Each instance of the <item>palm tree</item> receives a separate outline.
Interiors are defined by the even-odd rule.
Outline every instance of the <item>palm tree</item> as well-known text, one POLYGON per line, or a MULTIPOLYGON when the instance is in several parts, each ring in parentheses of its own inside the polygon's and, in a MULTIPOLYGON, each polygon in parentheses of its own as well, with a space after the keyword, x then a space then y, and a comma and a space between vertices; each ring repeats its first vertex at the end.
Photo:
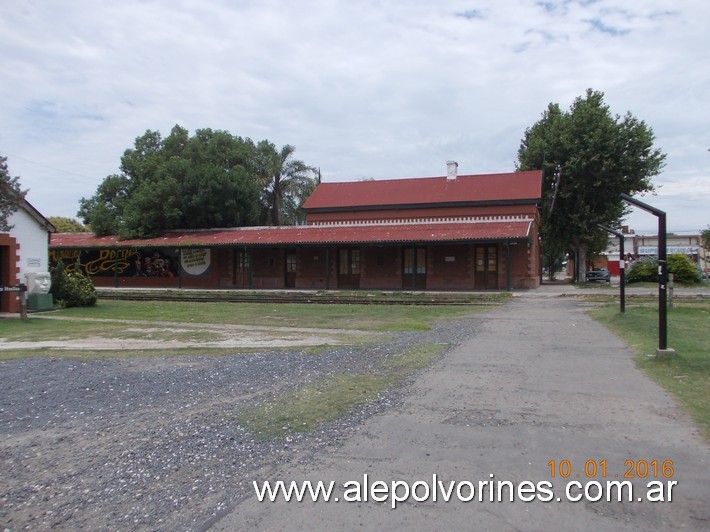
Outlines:
POLYGON ((260 142, 257 147, 257 163, 258 173, 265 183, 265 199, 269 213, 269 221, 271 225, 283 225, 285 220, 284 215, 285 210, 293 211, 298 207, 297 203, 304 200, 303 196, 312 190, 314 168, 306 165, 303 161, 292 159, 296 148, 291 145, 284 145, 279 152, 273 143, 265 140, 260 142), (294 203, 285 209, 284 202, 294 203))

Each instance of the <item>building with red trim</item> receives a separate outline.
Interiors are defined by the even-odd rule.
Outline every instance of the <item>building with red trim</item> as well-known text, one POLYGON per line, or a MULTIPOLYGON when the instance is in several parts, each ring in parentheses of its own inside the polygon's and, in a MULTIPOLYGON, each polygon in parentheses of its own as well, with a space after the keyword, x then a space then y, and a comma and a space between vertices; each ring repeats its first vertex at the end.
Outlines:
POLYGON ((51 234, 57 229, 39 211, 24 198, 19 201, 17 210, 8 217, 8 224, 11 228, 8 232, 0 233, 0 287, 6 287, 0 293, 0 312, 18 312, 20 308, 20 296, 18 292, 4 291, 23 284, 27 287, 28 281, 28 274, 47 272, 49 267, 48 258, 48 245, 51 234))
POLYGON ((540 269, 538 233, 542 176, 540 171, 457 176, 455 163, 449 163, 448 175, 439 177, 332 183, 321 183, 305 203, 306 225, 285 227, 250 227, 168 232, 154 239, 120 240, 116 237, 97 237, 88 233, 59 233, 51 236, 50 258, 71 267, 78 261, 97 286, 228 288, 373 289, 400 290, 466 290, 536 288, 540 283, 540 269))

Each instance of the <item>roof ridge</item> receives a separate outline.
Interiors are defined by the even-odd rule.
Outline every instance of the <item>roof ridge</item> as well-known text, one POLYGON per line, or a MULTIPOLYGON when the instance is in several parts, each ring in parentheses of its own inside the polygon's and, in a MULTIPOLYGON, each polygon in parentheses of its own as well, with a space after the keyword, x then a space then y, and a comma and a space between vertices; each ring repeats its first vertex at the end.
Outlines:
POLYGON ((457 216, 422 217, 367 220, 318 221, 309 225, 314 226, 325 227, 350 226, 377 226, 400 225, 444 224, 445 223, 483 223, 513 221, 532 221, 534 218, 528 214, 509 214, 507 215, 491 215, 457 216))

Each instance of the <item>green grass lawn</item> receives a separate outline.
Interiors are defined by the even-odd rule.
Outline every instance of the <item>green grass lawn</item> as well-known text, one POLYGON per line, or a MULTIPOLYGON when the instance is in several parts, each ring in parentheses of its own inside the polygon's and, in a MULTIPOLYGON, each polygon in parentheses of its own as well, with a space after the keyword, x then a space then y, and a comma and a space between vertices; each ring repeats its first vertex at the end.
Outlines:
MULTIPOLYGON (((336 331, 354 331, 350 333, 334 332, 341 343, 356 347, 376 341, 382 332, 403 331, 426 331, 435 320, 466 316, 492 308, 478 305, 465 306, 277 304, 211 302, 182 302, 120 301, 101 301, 94 307, 61 309, 51 312, 31 315, 29 320, 7 319, 0 321, 0 338, 6 341, 33 342, 57 340, 74 341, 98 338, 117 339, 188 340, 198 341, 198 346, 173 348, 174 354, 218 354, 254 351, 250 348, 231 348, 227 350, 216 347, 199 346, 203 342, 220 340, 220 330, 199 328, 199 324, 259 326, 326 329, 336 331), (359 335, 358 330, 372 331, 372 335, 359 335), (178 322, 179 326, 165 325, 158 322, 178 322), (60 320, 48 318, 68 318, 60 320)), ((0 361, 35 356, 52 356, 82 358, 97 358, 109 356, 147 356, 165 354, 165 351, 147 348, 143 350, 127 348, 117 352, 100 349, 74 349, 43 347, 0 350, 0 361)), ((261 336, 268 336, 271 331, 261 331, 261 336)), ((316 347, 309 347, 315 353, 319 352, 316 347)))
POLYGON ((442 344, 422 344, 411 348, 383 362, 380 367, 382 371, 364 374, 341 374, 325 378, 290 392, 285 393, 271 400, 242 409, 236 416, 236 421, 262 440, 282 438, 298 432, 309 432, 319 425, 337 419, 356 406, 372 400, 389 387, 422 368, 441 355, 448 345, 442 344))
POLYGON ((592 317, 609 328, 628 343, 636 353, 636 364, 660 385, 671 393, 682 404, 701 427, 706 437, 710 439, 710 305, 701 303, 678 305, 668 310, 668 346, 677 351, 677 357, 657 359, 646 356, 655 353, 658 345, 658 314, 657 307, 652 305, 634 306, 627 307, 625 314, 618 313, 618 306, 608 305, 591 311, 592 317))
MULTIPOLYGON (((674 282, 674 288, 680 289, 701 290, 706 290, 710 289, 710 281, 704 280, 698 283, 684 283, 674 282)), ((658 282, 636 282, 634 283, 626 284, 627 288, 631 288, 658 289, 658 282)))
POLYGON ((119 334, 127 328, 126 324, 114 323, 75 321, 58 321, 38 318, 34 316, 24 322, 18 319, 7 319, 0 321, 0 338, 11 341, 71 340, 85 338, 99 335, 108 336, 119 334))
POLYGON ((279 439, 298 432, 309 432, 319 425, 339 418, 355 406, 372 400, 395 382, 395 377, 387 374, 368 374, 364 375, 342 374, 321 380, 315 383, 281 395, 273 400, 242 409, 236 416, 236 421, 262 440, 279 439))
POLYGON ((72 308, 54 311, 54 315, 81 318, 126 319, 145 321, 169 321, 176 322, 324 328, 329 329, 357 329, 383 331, 407 331, 428 330, 432 320, 464 316, 491 308, 482 306, 374 305, 323 304, 259 303, 140 301, 100 300, 95 307, 72 308))

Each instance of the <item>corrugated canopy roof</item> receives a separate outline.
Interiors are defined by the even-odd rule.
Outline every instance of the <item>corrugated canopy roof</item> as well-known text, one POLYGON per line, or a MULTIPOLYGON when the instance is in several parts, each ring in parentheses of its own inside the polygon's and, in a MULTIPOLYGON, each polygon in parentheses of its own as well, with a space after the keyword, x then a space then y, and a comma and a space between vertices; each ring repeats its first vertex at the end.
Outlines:
POLYGON ((375 223, 278 227, 254 227, 183 231, 171 231, 159 237, 144 239, 120 240, 115 236, 97 237, 90 233, 55 233, 51 235, 50 248, 177 247, 247 246, 357 244, 433 243, 438 242, 527 240, 530 234, 533 220, 522 217, 505 219, 476 219, 449 221, 432 221, 401 223, 375 223))
POLYGON ((376 209, 399 206, 468 204, 487 203, 538 203, 541 197, 542 171, 526 171, 509 173, 478 175, 460 175, 454 180, 450 180, 445 177, 438 177, 327 183, 321 183, 305 203, 303 207, 306 211, 354 209, 361 210, 368 207, 376 209))

